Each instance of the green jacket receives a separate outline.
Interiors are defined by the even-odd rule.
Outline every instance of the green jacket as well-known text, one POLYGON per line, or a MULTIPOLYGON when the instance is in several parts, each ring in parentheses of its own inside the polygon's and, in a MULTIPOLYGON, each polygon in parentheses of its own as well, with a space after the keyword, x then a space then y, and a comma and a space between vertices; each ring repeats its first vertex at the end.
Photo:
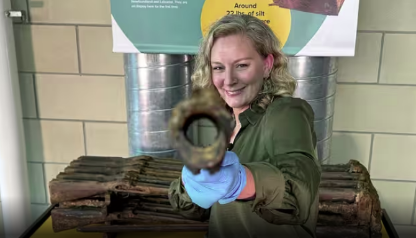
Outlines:
POLYGON ((239 200, 223 205, 216 203, 211 208, 206 210, 192 203, 182 184, 181 177, 171 183, 169 194, 171 204, 179 213, 188 218, 201 220, 209 219, 209 229, 207 237, 212 238, 262 238, 277 237, 294 238, 301 237, 314 238, 318 212, 319 195, 318 190, 320 182, 321 170, 315 153, 316 143, 316 137, 314 127, 314 113, 310 105, 305 101, 299 98, 284 97, 274 100, 264 111, 257 106, 242 112, 239 117, 242 126, 236 138, 232 150, 240 157, 240 162, 252 172, 255 182, 256 196, 254 200, 245 201, 239 200))

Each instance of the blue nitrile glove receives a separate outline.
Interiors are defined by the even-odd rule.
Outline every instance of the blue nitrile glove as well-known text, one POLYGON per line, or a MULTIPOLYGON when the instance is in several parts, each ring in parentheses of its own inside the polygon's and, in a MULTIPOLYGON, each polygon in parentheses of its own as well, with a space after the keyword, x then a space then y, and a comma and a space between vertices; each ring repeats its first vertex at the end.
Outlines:
POLYGON ((220 168, 216 173, 212 174, 207 170, 202 169, 199 174, 195 175, 184 166, 182 170, 182 180, 186 190, 192 201, 192 202, 205 209, 210 208, 214 203, 218 202, 221 204, 225 204, 233 201, 237 199, 246 184, 246 173, 244 167, 240 164, 238 156, 233 152, 227 151, 220 168))

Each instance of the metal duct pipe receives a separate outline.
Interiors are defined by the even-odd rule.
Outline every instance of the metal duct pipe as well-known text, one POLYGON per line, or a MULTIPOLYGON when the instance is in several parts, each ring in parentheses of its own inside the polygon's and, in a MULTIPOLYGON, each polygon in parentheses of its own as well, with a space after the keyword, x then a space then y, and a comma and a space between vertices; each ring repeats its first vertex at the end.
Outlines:
POLYGON ((142 155, 149 155, 162 158, 167 157, 175 157, 175 151, 172 147, 170 141, 170 136, 168 128, 168 123, 172 110, 178 102, 190 96, 191 90, 192 56, 188 55, 148 54, 125 54, 124 57, 126 87, 128 126, 129 152, 131 156, 142 155))
POLYGON ((294 96, 299 97, 307 101, 312 107, 315 113, 315 121, 314 123, 318 141, 317 146, 317 151, 320 162, 324 164, 328 162, 331 154, 332 133, 335 97, 336 93, 337 67, 337 59, 330 57, 289 57, 289 70, 298 83, 298 87, 295 92, 294 96))

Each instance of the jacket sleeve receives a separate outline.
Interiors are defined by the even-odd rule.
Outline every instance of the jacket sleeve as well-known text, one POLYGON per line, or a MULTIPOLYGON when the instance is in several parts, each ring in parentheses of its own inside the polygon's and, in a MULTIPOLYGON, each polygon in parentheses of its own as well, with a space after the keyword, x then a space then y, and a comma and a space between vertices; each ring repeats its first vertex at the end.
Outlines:
POLYGON ((209 219, 210 209, 204 209, 193 203, 191 199, 187 193, 182 183, 181 177, 173 181, 170 185, 168 194, 170 203, 174 210, 187 219, 203 221, 209 219))
POLYGON ((256 196, 252 204, 252 209, 261 217, 270 223, 277 224, 299 225, 303 224, 308 220, 311 210, 311 206, 316 205, 316 200, 320 183, 321 169, 315 154, 316 136, 313 127, 313 110, 307 102, 300 99, 280 99, 284 102, 272 106, 266 114, 266 120, 264 124, 265 138, 264 148, 269 156, 267 160, 260 162, 253 162, 244 164, 253 174, 255 184, 256 196))

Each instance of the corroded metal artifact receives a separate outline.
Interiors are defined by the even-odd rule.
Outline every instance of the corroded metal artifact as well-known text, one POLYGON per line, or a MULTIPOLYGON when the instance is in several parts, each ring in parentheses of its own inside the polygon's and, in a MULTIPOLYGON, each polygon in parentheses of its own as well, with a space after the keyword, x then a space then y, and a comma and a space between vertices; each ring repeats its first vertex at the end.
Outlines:
POLYGON ((269 6, 278 6, 282 8, 294 9, 295 10, 311 13, 327 15, 333 15, 337 16, 338 15, 345 0, 271 0, 274 2, 269 6))
MULTIPOLYGON (((179 177, 184 163, 171 159, 159 159, 147 156, 140 156, 131 158, 82 156, 73 162, 61 173, 49 183, 51 202, 58 205, 51 212, 53 228, 55 232, 76 228, 80 232, 101 232, 111 234, 118 232, 146 231, 196 231, 207 230, 209 221, 195 221, 181 216, 171 206, 168 195, 170 182, 179 177), (100 224, 97 226, 87 226, 92 224, 100 224)), ((348 163, 339 165, 322 165, 322 176, 319 191, 319 208, 317 232, 317 238, 337 237, 342 238, 381 238, 381 219, 382 213, 377 192, 371 182, 369 173, 364 166, 357 161, 352 160, 348 163)))
POLYGON ((235 123, 230 112, 226 110, 224 103, 215 90, 207 89, 195 90, 190 98, 182 101, 174 108, 169 122, 169 126, 171 131, 173 147, 176 149, 180 158, 188 168, 190 170, 195 173, 198 173, 200 169, 209 169, 213 172, 217 171, 222 161, 230 140, 235 123), (187 136, 187 131, 192 123, 201 119, 207 119, 213 122, 217 130, 217 136, 213 143, 206 147, 201 147, 194 144, 187 136))
POLYGON ((128 158, 114 157, 105 157, 81 156, 76 160, 71 162, 69 166, 62 172, 58 174, 56 178, 49 182, 50 199, 51 203, 61 203, 65 201, 73 201, 79 199, 95 196, 109 192, 116 193, 121 192, 139 195, 166 195, 170 184, 172 180, 179 177, 183 166, 182 162, 172 159, 157 159, 147 156, 140 156, 128 158))
MULTIPOLYGON (((106 226, 115 227, 122 225, 125 229, 125 225, 134 227, 146 224, 150 227, 161 226, 161 224, 175 224, 171 230, 182 230, 186 228, 198 230, 207 226, 204 222, 186 219, 177 213, 170 204, 168 197, 169 184, 175 179, 179 177, 183 166, 183 162, 172 159, 160 159, 147 156, 140 156, 127 158, 117 157, 106 157, 82 156, 70 163, 68 167, 49 182, 50 202, 57 205, 51 212, 53 230, 57 232, 76 228, 80 229, 91 224, 102 224, 101 229, 106 226)), ((114 233, 113 230, 106 233, 114 233)))
POLYGON ((334 165, 322 165, 322 173, 319 191, 319 204, 318 227, 322 233, 319 238, 333 237, 348 238, 346 237, 382 238, 381 229, 382 229, 381 222, 382 212, 379 198, 376 190, 371 181, 370 176, 365 166, 355 160, 350 160, 348 164, 334 165))

